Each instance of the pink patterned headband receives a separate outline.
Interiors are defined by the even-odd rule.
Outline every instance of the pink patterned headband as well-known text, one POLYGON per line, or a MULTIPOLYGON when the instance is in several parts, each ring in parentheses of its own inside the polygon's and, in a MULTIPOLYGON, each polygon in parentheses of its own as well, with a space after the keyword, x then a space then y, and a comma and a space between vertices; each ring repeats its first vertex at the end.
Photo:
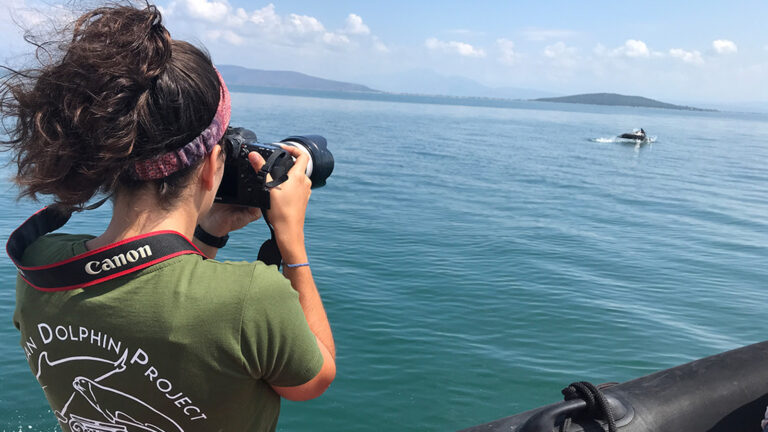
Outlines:
POLYGON ((202 133, 189 143, 178 149, 170 151, 150 159, 135 162, 135 177, 140 180, 154 180, 164 178, 182 169, 190 166, 212 151, 213 147, 221 140, 225 133, 231 117, 231 104, 229 92, 220 73, 216 71, 220 84, 220 99, 217 110, 212 122, 202 133))

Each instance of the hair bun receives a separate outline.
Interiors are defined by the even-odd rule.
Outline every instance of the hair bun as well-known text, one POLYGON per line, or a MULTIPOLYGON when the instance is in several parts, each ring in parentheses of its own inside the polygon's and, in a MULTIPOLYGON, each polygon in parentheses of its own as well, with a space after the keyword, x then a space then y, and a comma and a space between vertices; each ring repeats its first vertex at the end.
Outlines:
POLYGON ((70 51, 82 53, 82 57, 75 59, 79 64, 98 64, 97 70, 115 70, 122 77, 132 77, 140 87, 148 88, 167 66, 171 56, 171 36, 162 23, 162 16, 157 6, 149 5, 143 10, 130 7, 102 7, 89 12, 82 16, 76 21, 70 51), (71 50, 75 45, 77 50, 71 50))
POLYGON ((218 78, 207 54, 187 43, 173 40, 163 24, 160 9, 148 4, 143 10, 127 6, 107 6, 88 11, 67 28, 68 43, 45 43, 36 45, 42 49, 52 46, 61 50, 61 56, 49 56, 52 62, 35 69, 12 73, 0 81, 0 123, 13 126, 5 128, 8 139, 0 135, 0 145, 12 149, 18 170, 15 179, 20 187, 22 196, 53 195, 59 203, 69 206, 81 205, 99 191, 111 193, 120 187, 133 188, 142 186, 130 182, 124 175, 133 162, 160 154, 186 144, 209 125, 215 113, 220 94, 218 78))
POLYGON ((149 5, 146 10, 148 11, 148 12, 152 17, 152 27, 162 26, 162 16, 158 8, 154 5, 149 5))
POLYGON ((164 71, 171 57, 172 41, 170 34, 162 23, 162 16, 158 8, 154 5, 150 5, 142 11, 147 16, 143 28, 146 32, 146 40, 140 42, 143 46, 141 50, 146 49, 146 62, 140 65, 142 68, 141 72, 144 76, 145 84, 148 86, 164 71))

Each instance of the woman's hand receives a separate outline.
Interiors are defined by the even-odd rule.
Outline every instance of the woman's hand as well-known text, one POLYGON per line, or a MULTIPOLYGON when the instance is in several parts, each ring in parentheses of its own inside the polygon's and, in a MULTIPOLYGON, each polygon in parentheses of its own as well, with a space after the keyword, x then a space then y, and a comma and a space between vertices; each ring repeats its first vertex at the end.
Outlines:
MULTIPOLYGON (((261 217, 261 210, 258 208, 228 204, 213 204, 212 208, 197 221, 203 229, 214 236, 222 237, 233 231, 240 229, 261 217)), ((265 162, 263 158, 256 152, 252 152, 249 156, 249 160, 254 168, 257 172, 262 167, 265 162)))
POLYGON ((204 230, 213 235, 218 237, 222 237, 233 231, 240 229, 261 217, 261 210, 257 208, 227 204, 213 204, 212 208, 204 216, 199 219, 198 223, 204 230))
MULTIPOLYGON (((306 211, 311 192, 311 181, 306 175, 306 170, 309 160, 309 156, 294 146, 285 145, 281 147, 295 158, 294 166, 287 173, 289 179, 270 190, 270 209, 267 213, 268 219, 274 229, 278 247, 285 262, 291 263, 306 262, 307 258, 304 243, 304 224, 306 211)), ((253 152, 249 154, 249 160, 254 167, 263 165, 263 161, 257 153, 253 152)))

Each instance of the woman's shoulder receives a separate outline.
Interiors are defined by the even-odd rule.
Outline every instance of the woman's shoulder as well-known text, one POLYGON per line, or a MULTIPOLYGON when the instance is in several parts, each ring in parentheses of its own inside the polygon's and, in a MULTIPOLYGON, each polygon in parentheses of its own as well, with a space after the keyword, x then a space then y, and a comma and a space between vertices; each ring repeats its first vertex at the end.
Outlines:
MULTIPOLYGON (((270 285, 287 283, 290 287, 290 283, 274 265, 267 265, 260 261, 237 261, 206 259, 198 255, 192 254, 174 258, 168 267, 176 267, 166 269, 178 274, 197 280, 204 280, 209 283, 230 283, 237 280, 238 285, 247 287, 257 285, 270 285)), ((156 268, 161 269, 163 265, 156 268)))
POLYGON ((201 272, 201 277, 205 277, 210 283, 229 285, 237 285, 246 292, 242 293, 244 301, 276 301, 280 302, 293 300, 299 296, 292 287, 290 282, 279 270, 276 265, 268 265, 260 261, 219 261, 210 259, 201 261, 198 268, 201 272))
POLYGON ((93 235, 83 234, 71 234, 57 233, 55 234, 48 234, 40 237, 27 247, 22 256, 22 264, 28 266, 37 266, 49 264, 67 259, 87 251, 85 246, 85 242, 95 237, 93 235))
POLYGON ((275 265, 267 265, 261 261, 221 261, 213 259, 206 259, 199 263, 198 269, 204 273, 214 277, 218 277, 225 279, 236 278, 240 280, 246 280, 250 281, 249 286, 254 287, 282 287, 286 286, 290 287, 290 283, 282 274, 275 265))

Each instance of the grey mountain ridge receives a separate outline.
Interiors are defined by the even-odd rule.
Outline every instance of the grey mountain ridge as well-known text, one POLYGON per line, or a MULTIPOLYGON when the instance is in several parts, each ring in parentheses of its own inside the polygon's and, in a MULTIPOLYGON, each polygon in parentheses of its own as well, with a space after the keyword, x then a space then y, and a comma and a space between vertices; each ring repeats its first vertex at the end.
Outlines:
POLYGON ((514 100, 561 96, 561 93, 552 92, 526 88, 506 87, 490 87, 465 77, 455 76, 449 76, 427 69, 415 69, 396 73, 366 76, 366 83, 387 92, 426 95, 440 95, 458 97, 506 99, 514 100))
POLYGON ((288 71, 275 71, 252 69, 231 65, 217 65, 217 68, 228 85, 239 86, 266 87, 329 91, 378 93, 380 92, 363 85, 319 78, 296 72, 288 71))
POLYGON ((530 100, 542 102, 552 102, 615 106, 643 107, 695 111, 717 111, 682 105, 677 105, 639 96, 630 96, 612 93, 595 93, 558 97, 541 97, 554 95, 551 93, 537 90, 516 88, 491 88, 466 78, 456 77, 446 77, 431 71, 417 70, 387 77, 372 77, 377 87, 387 89, 383 91, 364 85, 320 78, 293 71, 281 71, 253 69, 234 65, 216 65, 227 83, 235 90, 260 92, 260 89, 273 91, 310 91, 347 93, 352 99, 354 94, 389 95, 395 96, 406 94, 427 98, 442 97, 453 97, 469 100, 495 99, 500 101, 507 100, 530 100))
POLYGON ((524 99, 557 95, 556 93, 520 88, 492 88, 463 77, 444 76, 430 70, 416 70, 385 76, 369 77, 368 81, 381 90, 364 85, 320 78, 297 72, 252 69, 234 65, 216 65, 227 83, 236 88, 247 89, 248 87, 257 88, 287 89, 321 91, 405 94, 431 96, 446 96, 466 98, 524 99))

